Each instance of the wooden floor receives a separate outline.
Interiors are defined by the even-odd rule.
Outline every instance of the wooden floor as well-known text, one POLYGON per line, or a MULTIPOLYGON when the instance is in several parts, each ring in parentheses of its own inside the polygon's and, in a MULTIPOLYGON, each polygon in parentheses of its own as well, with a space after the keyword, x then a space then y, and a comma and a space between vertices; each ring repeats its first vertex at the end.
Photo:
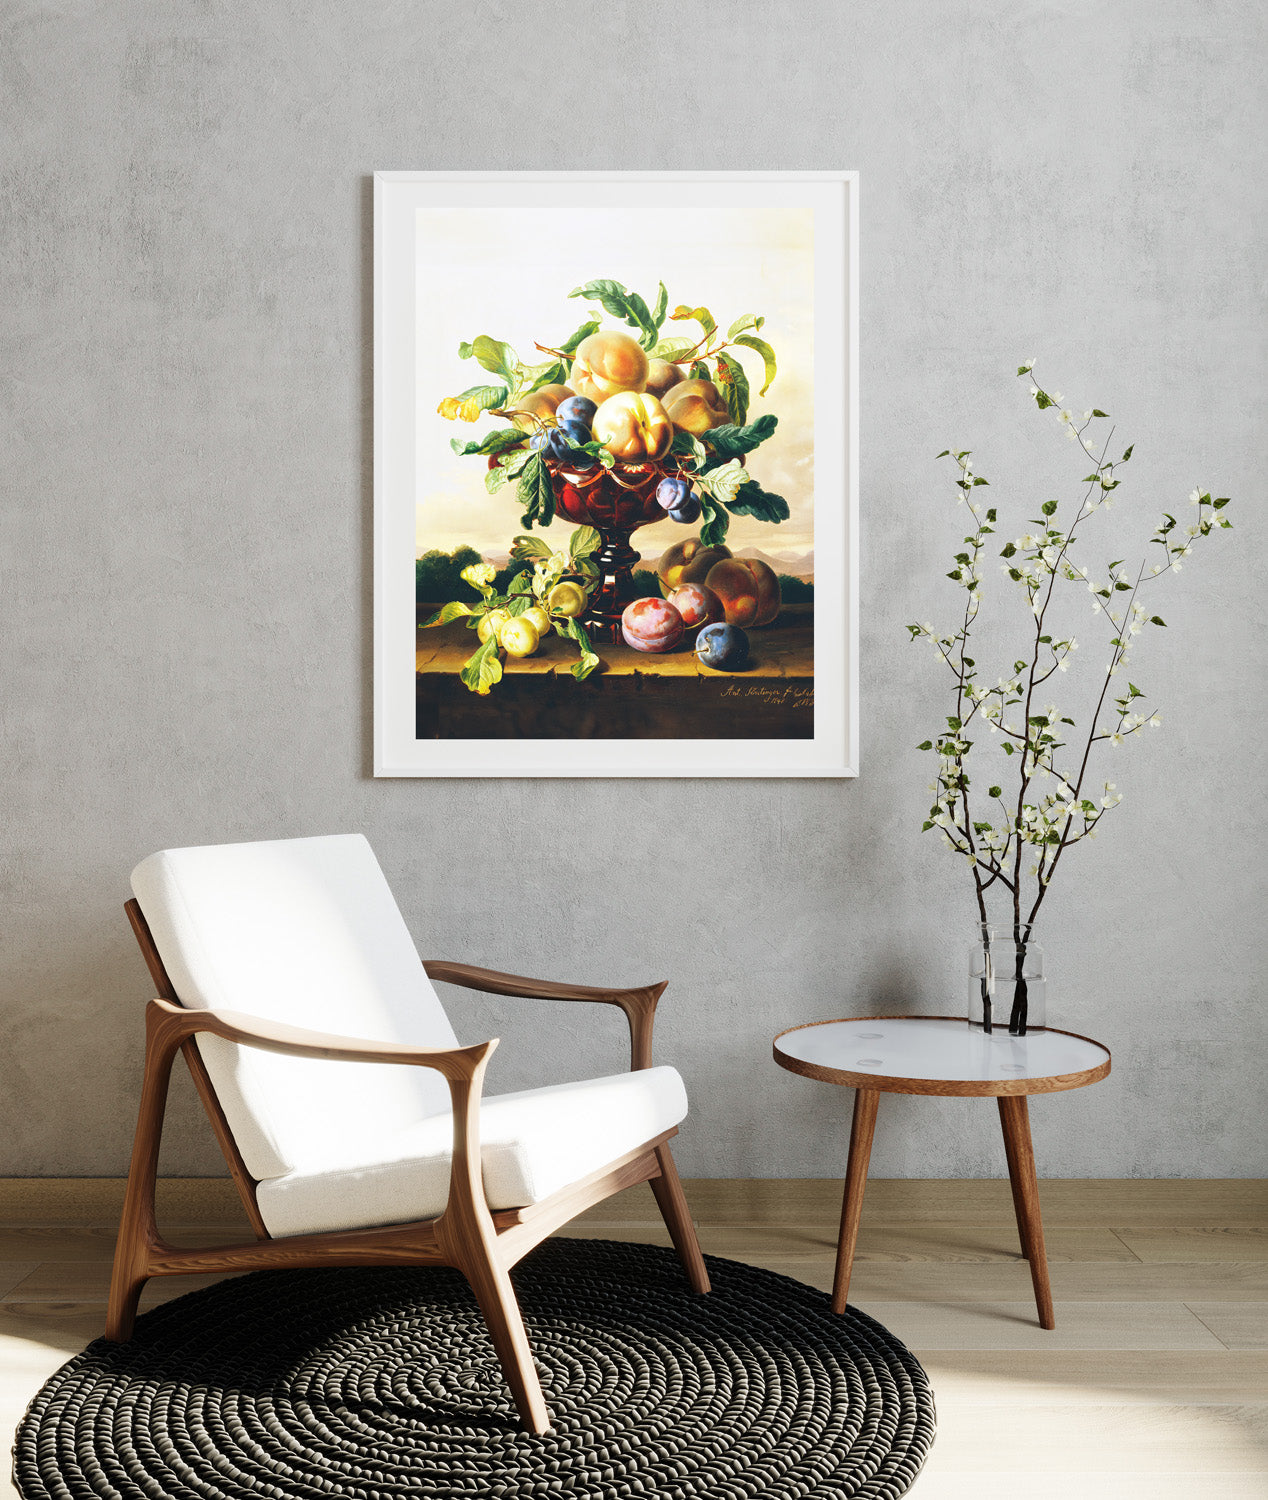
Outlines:
MULTIPOLYGON (((1236 1181, 1050 1181, 1041 1186, 1057 1318, 1055 1333, 1037 1328, 1026 1265, 1020 1259, 1006 1182, 878 1181, 870 1182, 850 1299, 905 1339, 926 1366, 936 1394, 940 1430, 930 1461, 911 1493, 923 1500, 1038 1500, 1059 1496, 1085 1500, 1268 1500, 1268 1184, 1236 1181)), ((11 1433, 35 1389, 70 1355, 101 1333, 119 1192, 117 1183, 0 1184, 0 1424, 11 1433)), ((840 1188, 832 1182, 699 1180, 685 1184, 706 1252, 767 1267, 827 1290, 831 1277, 840 1188)), ((165 1183, 162 1204, 182 1243, 207 1242, 242 1230, 225 1184, 165 1183)), ((666 1243, 650 1192, 640 1185, 571 1225, 572 1234, 666 1243)), ((204 1277, 151 1283, 142 1307, 214 1280, 204 1277)))

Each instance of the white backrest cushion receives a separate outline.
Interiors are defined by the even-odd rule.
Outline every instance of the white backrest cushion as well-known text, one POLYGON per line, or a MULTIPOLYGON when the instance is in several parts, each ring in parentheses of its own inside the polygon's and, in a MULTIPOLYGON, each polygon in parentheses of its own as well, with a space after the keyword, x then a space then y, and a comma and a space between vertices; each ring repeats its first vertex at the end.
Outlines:
MULTIPOLYGON (((370 846, 362 835, 335 836, 166 850, 147 858, 132 873, 132 887, 177 994, 184 1006, 233 1011, 339 1035, 445 1049, 458 1044, 370 846)), ((203 1036, 198 1046, 246 1168, 257 1179, 270 1179, 333 1154, 345 1160, 357 1141, 371 1142, 450 1106, 448 1086, 432 1069, 292 1058, 203 1036)))

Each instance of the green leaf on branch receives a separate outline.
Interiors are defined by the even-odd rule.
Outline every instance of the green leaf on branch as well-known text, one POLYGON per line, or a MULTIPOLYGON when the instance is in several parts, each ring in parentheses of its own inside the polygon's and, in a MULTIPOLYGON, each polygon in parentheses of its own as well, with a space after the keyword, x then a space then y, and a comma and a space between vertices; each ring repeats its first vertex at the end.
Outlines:
POLYGON ((711 379, 711 372, 707 363, 698 359, 691 364, 689 378, 696 379, 711 379))
POLYGON ((725 354, 717 354, 717 382, 721 385, 734 426, 741 427, 745 426, 750 396, 750 388, 746 373, 737 360, 725 354))
POLYGON ((731 457, 751 452, 773 435, 779 418, 769 413, 757 418, 754 422, 744 426, 729 424, 711 429, 706 435, 709 446, 717 453, 725 457, 731 457))
POLYGON ((1054 500, 1050 500, 1043 503, 1041 509, 1043 516, 1050 516, 1055 513, 1058 507, 1058 502, 1054 500))
POLYGON ((518 497, 525 510, 521 523, 529 530, 535 520, 542 527, 548 526, 554 518, 555 500, 550 474, 540 456, 535 453, 527 462, 519 478, 518 497))
POLYGON ((988 796, 995 798, 999 798, 1002 794, 1002 789, 998 786, 993 786, 988 789, 988 796))
POLYGON ((600 665, 600 658, 594 653, 588 635, 584 629, 576 620, 569 618, 556 618, 555 623, 561 635, 571 639, 578 644, 580 651, 580 659, 571 669, 573 676, 579 681, 583 680, 600 665))
POLYGON ((574 560, 589 556, 598 551, 602 544, 602 538, 597 530, 589 526, 581 525, 574 530, 569 543, 569 553, 574 560))
POLYGON ((1095 418, 1108 418, 1108 414, 1099 409, 1094 409, 1091 415, 1095 418))
POLYGON ((450 439, 450 445, 454 452, 460 456, 478 455, 488 456, 519 447, 526 441, 526 434, 516 427, 494 429, 487 433, 482 438, 464 443, 459 439, 450 439))
POLYGON ((569 372, 568 366, 562 361, 556 360, 539 365, 521 368, 521 378, 528 383, 524 394, 537 391, 549 385, 565 383, 569 372))
POLYGON ((463 666, 460 673, 460 678, 468 689, 482 696, 487 696, 493 686, 501 680, 503 673, 496 635, 491 634, 488 640, 482 644, 463 666))
POLYGON ((936 460, 946 456, 950 456, 950 450, 942 450, 937 456, 936 454, 936 460))
POLYGON ((667 290, 663 281, 659 285, 658 293, 652 314, 652 319, 658 330, 663 324, 667 315, 668 301, 667 290))
POLYGON ((560 352, 567 354, 573 354, 584 339, 599 331, 602 323, 598 320, 591 320, 584 323, 563 343, 559 346, 560 352))
POLYGON ((1150 623, 1154 623, 1156 625, 1165 627, 1166 623, 1161 617, 1155 615, 1150 617, 1150 623))
POLYGON ((424 622, 423 628, 428 628, 445 625, 456 619, 476 613, 471 607, 460 601, 455 601, 446 604, 428 620, 424 622))
POLYGON ((777 370, 775 354, 770 345, 763 340, 751 335, 745 334, 734 339, 733 343, 752 349, 760 355, 764 364, 764 382, 758 395, 763 397, 776 376, 777 370))
POLYGON ((706 337, 710 335, 715 331, 717 326, 716 322, 707 308, 700 306, 692 308, 685 305, 679 305, 669 316, 673 321, 693 320, 698 322, 703 329, 706 337))
POLYGON ((1128 446, 1124 453, 1120 462, 1127 462, 1131 458, 1134 448, 1134 444, 1128 446))
POLYGON ((673 363, 691 352, 697 346, 698 340, 682 337, 660 339, 649 353, 649 357, 660 359, 673 363))
POLYGON ((697 474, 695 481, 700 490, 714 500, 732 507, 738 491, 747 479, 746 471, 737 459, 732 459, 721 465, 697 474))
POLYGON ((510 555, 513 560, 547 560, 552 554, 552 547, 542 539, 529 535, 517 535, 513 541, 510 555))
POLYGON ((706 495, 701 497, 702 505, 700 540, 705 546, 714 546, 724 544, 729 526, 729 513, 724 509, 716 505, 714 501, 706 495))
POLYGON ((781 496, 764 490, 756 481, 750 479, 740 486, 733 500, 727 505, 733 515, 750 515, 757 519, 775 524, 788 519, 790 513, 787 501, 781 496))
POLYGON ((513 387, 518 383, 517 374, 518 358, 510 345, 486 335, 480 335, 473 342, 460 345, 459 352, 460 358, 474 357, 483 368, 504 378, 513 387))
POLYGON ((510 479, 509 465, 499 463, 487 471, 484 477, 484 484, 487 492, 491 495, 497 494, 506 486, 510 479))
POLYGON ((670 451, 684 457, 689 456, 693 459, 696 470, 703 470, 709 461, 709 454, 700 438, 680 429, 675 435, 670 451))
POLYGON ((622 283, 609 279, 596 279, 569 292, 569 297, 579 297, 600 302, 609 314, 640 330, 640 343, 649 350, 657 342, 658 328, 645 301, 639 294, 628 291, 622 283))
POLYGON ((727 341, 733 341, 750 329, 756 333, 764 326, 765 318, 752 314, 743 314, 733 322, 726 332, 727 341))

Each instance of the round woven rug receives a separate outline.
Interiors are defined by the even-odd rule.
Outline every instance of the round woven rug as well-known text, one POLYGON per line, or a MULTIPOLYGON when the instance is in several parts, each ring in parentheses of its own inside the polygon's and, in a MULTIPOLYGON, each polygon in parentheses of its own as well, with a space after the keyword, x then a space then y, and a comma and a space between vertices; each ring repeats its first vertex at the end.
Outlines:
POLYGON ((323 1497, 385 1500, 389 1497, 646 1497, 650 1500, 900 1496, 915 1480, 934 1436, 934 1404, 925 1374, 910 1352, 878 1323, 853 1308, 835 1318, 823 1293, 773 1273, 708 1256, 713 1292, 693 1295, 671 1250, 611 1241, 547 1240, 512 1272, 554 1426, 549 1435, 522 1431, 473 1296, 457 1272, 390 1268, 258 1272, 168 1302, 139 1320, 134 1338, 123 1346, 99 1340, 63 1367, 36 1396, 17 1433, 14 1480, 25 1499, 108 1496, 130 1500, 323 1497))

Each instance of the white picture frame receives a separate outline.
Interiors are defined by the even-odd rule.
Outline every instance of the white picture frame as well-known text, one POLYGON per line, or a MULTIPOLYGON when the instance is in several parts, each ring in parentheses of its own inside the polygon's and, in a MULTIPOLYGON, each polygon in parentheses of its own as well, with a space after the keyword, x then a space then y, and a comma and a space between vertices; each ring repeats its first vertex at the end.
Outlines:
MULTIPOLYGON (((444 776, 855 776, 858 766, 858 176, 857 172, 390 172, 374 174, 374 776, 444 776), (559 282, 572 254, 541 229, 556 222, 561 239, 574 233, 581 210, 616 236, 622 215, 640 249, 624 259, 642 265, 656 258, 647 225, 688 223, 670 259, 700 272, 668 295, 697 295, 713 268, 737 285, 759 263, 768 282, 787 237, 789 265, 806 266, 805 286, 788 276, 775 289, 796 311, 786 320, 812 338, 813 368, 790 371, 811 445, 801 458, 785 442, 785 470, 812 464, 811 497, 793 515, 810 516, 811 731, 805 727, 804 668, 789 666, 787 678, 705 672, 680 654, 675 670, 706 684, 673 692, 727 697, 726 734, 702 733, 685 707, 680 721, 654 697, 668 664, 654 657, 626 683, 600 669, 575 687, 559 668, 552 682, 563 732, 532 694, 549 662, 508 660, 503 680, 484 698, 418 665, 443 633, 422 631, 415 581, 421 540, 434 524, 441 552, 456 534, 440 522, 456 513, 454 494, 452 437, 475 439, 489 423, 446 422, 435 410, 440 367, 455 394, 482 372, 459 362, 457 340, 441 336, 460 304, 468 341, 484 333, 532 351, 522 328, 487 326, 475 285, 497 286, 504 319, 514 288, 557 287, 559 323, 593 314, 608 328, 624 325, 559 282), (687 733, 648 733, 635 715, 644 703, 687 733), (767 722, 780 693, 802 713, 788 733, 767 722), (734 222, 754 231, 711 243, 706 226, 734 222), (489 728, 480 716, 489 700, 512 727, 489 728), (458 224, 473 253, 455 252, 452 225, 458 224), (597 707, 568 720, 587 690, 597 707), (479 232, 494 221, 506 229, 494 237, 479 232), (764 714, 762 736, 743 733, 764 714)), ((510 486, 504 493, 507 544, 522 529, 510 486)), ((761 332, 779 352, 782 329, 767 320, 761 332)), ((553 547, 567 545, 558 523, 540 534, 553 547)), ((591 278, 618 276, 597 252, 591 278)), ((717 308, 719 326, 748 309, 728 305, 717 308)), ((760 449, 745 459, 748 474, 763 474, 760 449)), ((481 484, 487 459, 462 459, 481 484)), ((758 355, 753 391, 766 371, 758 355)), ((772 653, 754 656, 772 672, 772 653)))

